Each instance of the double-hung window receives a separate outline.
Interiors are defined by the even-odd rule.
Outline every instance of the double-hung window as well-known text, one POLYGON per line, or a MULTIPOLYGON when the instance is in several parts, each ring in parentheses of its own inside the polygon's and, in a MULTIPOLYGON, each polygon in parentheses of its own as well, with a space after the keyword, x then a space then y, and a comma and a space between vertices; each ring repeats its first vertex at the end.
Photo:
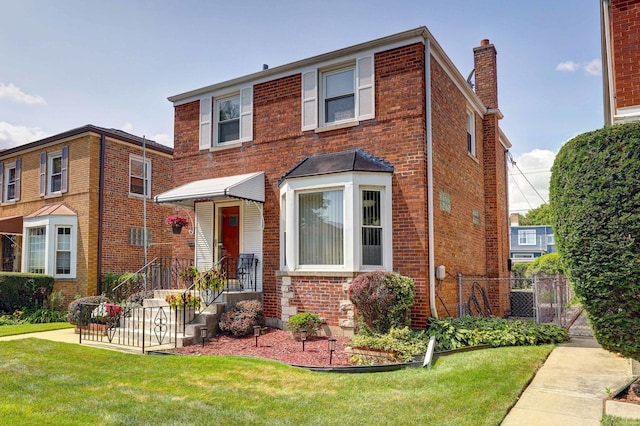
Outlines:
POLYGON ((18 201, 20 198, 20 186, 21 164, 21 159, 19 157, 13 164, 6 164, 0 163, 0 202, 4 203, 18 201))
POLYGON ((364 56, 334 65, 317 69, 302 71, 302 130, 304 131, 346 123, 357 123, 362 120, 370 119, 375 117, 374 65, 374 56, 364 56))
POLYGON ((466 115, 466 127, 467 149, 468 152, 471 156, 476 157, 476 153, 475 130, 475 115, 473 111, 467 110, 466 115))
POLYGON ((130 154, 129 163, 129 194, 135 196, 145 196, 149 199, 151 196, 151 160, 147 158, 143 161, 142 157, 130 154))
POLYGON ((361 204, 362 218, 361 251, 362 249, 362 265, 367 266, 378 266, 382 265, 382 244, 383 236, 382 215, 381 194, 380 190, 368 190, 362 190, 361 204))
POLYGON ((61 150, 53 153, 42 152, 40 155, 40 196, 55 195, 59 195, 68 191, 68 146, 64 146, 61 150))
POLYGON ((518 237, 519 245, 536 245, 536 230, 518 230, 518 237))
POLYGON ((210 95, 200 99, 200 125, 199 146, 201 150, 219 147, 232 146, 238 143, 253 140, 253 87, 244 87, 235 92, 210 95))
POLYGON ((71 272, 71 227, 67 226, 58 226, 56 228, 55 255, 56 275, 69 275, 71 272))

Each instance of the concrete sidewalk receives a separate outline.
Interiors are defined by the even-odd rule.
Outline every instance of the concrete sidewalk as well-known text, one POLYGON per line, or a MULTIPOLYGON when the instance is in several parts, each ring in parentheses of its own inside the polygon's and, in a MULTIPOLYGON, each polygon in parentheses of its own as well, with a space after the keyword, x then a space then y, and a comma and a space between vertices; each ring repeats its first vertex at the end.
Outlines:
POLYGON ((593 338, 573 338, 571 342, 559 345, 553 351, 502 423, 503 426, 524 425, 543 425, 547 426, 560 425, 599 425, 603 414, 604 400, 608 397, 607 388, 614 392, 629 382, 632 378, 629 360, 622 358, 602 349, 593 338))
MULTIPOLYGON (((75 333, 75 328, 66 328, 68 329, 63 329, 48 331, 0 337, 0 342, 28 338, 35 338, 65 343, 79 344, 79 335, 75 333)), ((140 348, 111 344, 104 342, 97 342, 84 340, 82 345, 122 352, 130 353, 143 354, 140 348)))

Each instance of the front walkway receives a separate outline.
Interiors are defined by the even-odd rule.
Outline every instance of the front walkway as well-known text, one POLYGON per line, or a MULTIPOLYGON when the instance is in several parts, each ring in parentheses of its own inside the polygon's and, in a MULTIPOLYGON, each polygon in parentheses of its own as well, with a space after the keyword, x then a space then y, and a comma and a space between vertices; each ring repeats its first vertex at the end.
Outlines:
MULTIPOLYGON (((35 338, 65 343, 79 344, 79 335, 76 333, 74 328, 68 328, 56 330, 39 332, 14 335, 0 337, 0 342, 28 338, 35 338)), ((104 342, 98 342, 83 340, 83 346, 90 346, 104 349, 108 349, 122 352, 142 354, 139 348, 111 344, 104 342)))
POLYGON ((562 425, 591 425, 598 426, 602 417, 604 400, 608 397, 607 390, 615 391, 630 381, 632 377, 629 360, 615 355, 602 349, 593 338, 573 338, 571 342, 559 345, 555 348, 503 422, 502 426, 523 425, 543 425, 547 426, 562 425))

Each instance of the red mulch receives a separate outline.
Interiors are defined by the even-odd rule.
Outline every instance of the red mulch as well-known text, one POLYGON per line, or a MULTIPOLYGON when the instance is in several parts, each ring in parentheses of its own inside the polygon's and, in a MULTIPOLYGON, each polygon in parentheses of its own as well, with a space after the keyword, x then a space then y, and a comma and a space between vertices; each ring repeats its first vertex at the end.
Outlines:
MULTIPOLYGON (((175 349, 171 352, 187 355, 229 355, 250 356, 277 360, 290 364, 308 366, 329 366, 328 337, 311 337, 305 343, 305 349, 303 353, 302 342, 293 338, 291 332, 270 328, 266 328, 258 339, 257 348, 255 337, 251 336, 243 337, 235 337, 224 335, 220 335, 207 341, 204 347, 200 344, 193 345, 175 349)), ((355 364, 349 362, 350 354, 345 353, 344 349, 349 343, 349 338, 342 336, 330 336, 337 340, 336 347, 332 357, 332 366, 350 366, 355 364)))

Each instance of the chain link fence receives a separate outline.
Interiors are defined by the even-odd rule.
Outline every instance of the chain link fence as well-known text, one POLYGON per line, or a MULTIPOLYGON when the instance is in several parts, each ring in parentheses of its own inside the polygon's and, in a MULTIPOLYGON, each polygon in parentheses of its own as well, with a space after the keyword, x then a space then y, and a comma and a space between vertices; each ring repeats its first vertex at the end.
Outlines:
POLYGON ((509 281, 510 292, 509 296, 511 319, 532 320, 538 323, 553 323, 568 330, 571 336, 593 337, 585 312, 573 301, 573 293, 566 277, 562 275, 550 276, 535 276, 531 278, 492 278, 464 277, 460 274, 458 278, 459 305, 458 310, 459 316, 488 316, 493 315, 491 310, 493 293, 492 289, 504 283, 505 279, 509 281))

